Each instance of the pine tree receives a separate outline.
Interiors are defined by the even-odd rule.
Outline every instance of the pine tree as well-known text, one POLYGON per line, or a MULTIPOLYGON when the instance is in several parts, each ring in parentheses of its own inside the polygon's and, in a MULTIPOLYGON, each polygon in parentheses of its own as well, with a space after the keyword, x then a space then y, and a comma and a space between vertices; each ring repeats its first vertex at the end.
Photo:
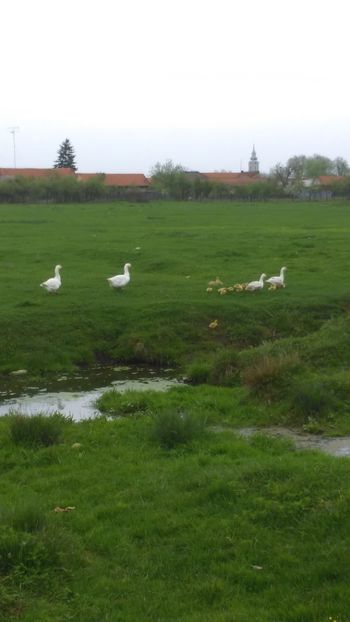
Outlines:
POLYGON ((75 161, 75 156, 74 149, 69 140, 70 139, 65 139, 67 140, 63 141, 59 148, 57 158, 54 164, 54 168, 71 168, 76 172, 77 168, 75 161))

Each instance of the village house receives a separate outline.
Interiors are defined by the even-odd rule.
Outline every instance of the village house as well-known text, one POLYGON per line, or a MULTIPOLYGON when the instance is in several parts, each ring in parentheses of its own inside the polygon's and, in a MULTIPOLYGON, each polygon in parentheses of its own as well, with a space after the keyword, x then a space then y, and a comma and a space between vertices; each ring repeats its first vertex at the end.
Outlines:
POLYGON ((135 174, 127 173, 129 174, 110 173, 104 174, 106 173, 95 174, 97 173, 77 173, 76 178, 80 181, 87 181, 93 179, 102 180, 106 186, 113 186, 123 188, 148 188, 150 185, 150 180, 143 174, 135 174))
POLYGON ((61 177, 74 177, 75 175, 74 170, 70 168, 53 168, 49 169, 43 168, 0 168, 0 181, 15 179, 17 177, 23 177, 32 179, 41 178, 48 178, 54 175, 61 177))

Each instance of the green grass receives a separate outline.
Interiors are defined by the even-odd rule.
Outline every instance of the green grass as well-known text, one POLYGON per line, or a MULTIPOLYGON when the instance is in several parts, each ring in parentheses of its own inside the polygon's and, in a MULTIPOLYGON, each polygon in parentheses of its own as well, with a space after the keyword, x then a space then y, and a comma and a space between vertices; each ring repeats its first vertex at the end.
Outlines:
POLYGON ((70 369, 97 361, 116 360, 179 364, 193 358, 194 353, 206 354, 225 345, 243 348, 281 337, 302 336, 320 327, 324 321, 341 313, 350 298, 346 275, 349 270, 348 241, 350 225, 350 209, 346 203, 323 204, 273 203, 256 205, 229 203, 158 203, 151 205, 117 203, 92 205, 0 205, 0 298, 0 368, 4 373, 24 367, 33 375, 70 369), (207 282, 218 274, 226 285, 257 279, 261 272, 276 274, 284 263, 288 268, 286 289, 282 291, 222 296, 206 293, 207 282), (132 263, 132 282, 120 295, 108 287, 106 277, 119 273, 126 260, 132 263), (39 288, 39 283, 50 276, 57 262, 62 263, 62 287, 57 295, 51 295, 39 288), (218 330, 212 332, 207 326, 214 318, 219 320, 218 330))
POLYGON ((151 415, 125 418, 112 421, 98 420, 65 426, 62 443, 51 447, 19 450, 10 442, 9 419, 3 418, 0 423, 2 487, 0 523, 0 551, 2 619, 26 622, 71 620, 94 621, 179 620, 189 622, 204 620, 234 620, 238 622, 320 622, 332 616, 340 622, 347 622, 350 602, 349 571, 350 462, 315 453, 295 452, 289 443, 257 436, 249 440, 241 440, 230 432, 214 433, 209 427, 204 435, 166 450, 153 434, 153 419, 151 415), (76 508, 70 512, 54 513, 56 506, 76 508))
POLYGON ((348 622, 350 607, 349 569, 350 461, 313 452, 296 452, 290 443, 257 435, 246 441, 233 434, 239 426, 288 424, 312 432, 350 433, 350 328, 349 253, 350 205, 344 202, 308 204, 292 203, 245 204, 189 203, 0 206, 0 374, 23 368, 33 377, 107 361, 173 363, 193 384, 173 388, 166 393, 108 391, 97 401, 104 418, 77 424, 59 417, 48 421, 40 414, 30 420, 17 414, 0 419, 0 620, 27 622, 127 622, 152 621, 210 622, 348 622), (206 292, 207 282, 218 275, 226 286, 258 278, 262 272, 277 275, 282 264, 288 266, 286 290, 220 295, 206 292), (126 261, 132 263, 132 281, 123 294, 110 290, 105 278, 119 272, 126 261), (55 264, 61 262, 63 286, 57 295, 48 295, 38 284, 51 275, 55 264), (59 506, 76 508, 66 512, 53 512, 59 506), (208 327, 216 319, 218 328, 208 327))

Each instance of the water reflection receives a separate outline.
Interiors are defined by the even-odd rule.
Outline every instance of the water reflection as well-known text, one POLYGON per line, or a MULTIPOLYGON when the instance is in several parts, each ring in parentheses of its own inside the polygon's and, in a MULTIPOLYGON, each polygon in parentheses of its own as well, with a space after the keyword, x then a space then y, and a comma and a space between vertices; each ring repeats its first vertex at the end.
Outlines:
POLYGON ((141 367, 114 366, 112 367, 97 367, 70 375, 62 375, 45 379, 45 387, 41 382, 28 384, 28 379, 24 376, 6 379, 2 384, 0 395, 0 415, 4 415, 12 411, 20 411, 27 414, 31 414, 41 411, 49 413, 58 411, 66 415, 70 415, 77 421, 100 415, 94 405, 97 398, 106 390, 113 387, 122 392, 129 390, 150 390, 163 391, 180 382, 175 377, 175 372, 171 369, 160 370, 141 367))

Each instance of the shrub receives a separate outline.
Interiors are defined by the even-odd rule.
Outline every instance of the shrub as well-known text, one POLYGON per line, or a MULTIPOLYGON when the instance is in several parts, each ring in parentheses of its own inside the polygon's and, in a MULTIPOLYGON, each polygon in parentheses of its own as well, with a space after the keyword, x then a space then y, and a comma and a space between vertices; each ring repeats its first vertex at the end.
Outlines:
POLYGON ((152 433, 153 438, 162 446, 168 449, 173 448, 180 444, 184 444, 190 442, 201 435, 204 431, 205 423, 204 419, 195 414, 177 410, 172 410, 168 411, 163 411, 157 414, 154 418, 152 433))
POLYGON ((49 446, 59 442, 64 424, 72 420, 58 413, 47 415, 40 413, 32 416, 28 416, 20 414, 10 416, 10 433, 11 439, 16 445, 35 446, 49 446))
POLYGON ((292 353, 288 354, 282 354, 278 356, 265 355, 250 366, 244 369, 241 375, 243 383, 250 389, 254 391, 264 390, 274 385, 283 383, 286 373, 297 367, 299 363, 299 357, 297 353, 292 353))

